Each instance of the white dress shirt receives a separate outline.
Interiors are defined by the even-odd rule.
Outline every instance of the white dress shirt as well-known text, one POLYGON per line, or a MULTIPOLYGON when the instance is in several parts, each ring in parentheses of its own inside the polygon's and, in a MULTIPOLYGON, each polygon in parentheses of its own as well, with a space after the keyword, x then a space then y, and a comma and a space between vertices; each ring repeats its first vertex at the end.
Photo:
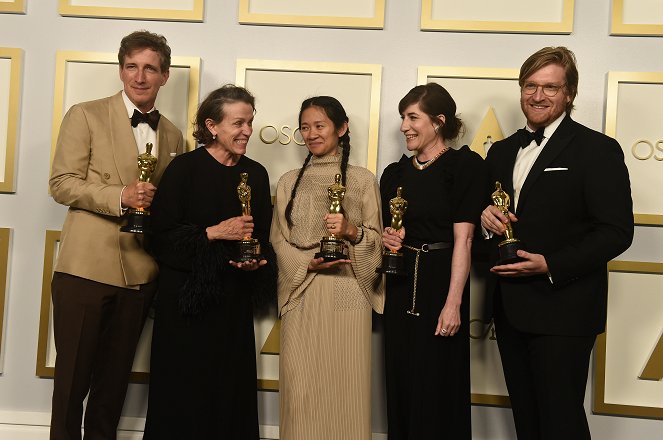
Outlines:
MULTIPOLYGON (((514 165, 512 178, 514 191, 512 212, 516 211, 520 193, 523 185, 533 165, 547 143, 566 115, 566 113, 564 113, 544 129, 544 137, 540 145, 536 145, 536 141, 532 140, 530 144, 524 148, 519 148, 514 165)), ((525 129, 531 132, 534 132, 530 127, 526 125, 525 129)))
MULTIPOLYGON (((138 154, 146 153, 146 143, 152 143, 153 147, 151 153, 153 156, 158 157, 157 135, 155 130, 152 130, 150 126, 146 123, 139 123, 136 127, 132 127, 133 134, 138 148, 138 154)), ((124 91, 122 91, 122 96, 130 120, 135 110, 141 111, 130 101, 124 91)), ((154 111, 154 107, 149 111, 154 111)))

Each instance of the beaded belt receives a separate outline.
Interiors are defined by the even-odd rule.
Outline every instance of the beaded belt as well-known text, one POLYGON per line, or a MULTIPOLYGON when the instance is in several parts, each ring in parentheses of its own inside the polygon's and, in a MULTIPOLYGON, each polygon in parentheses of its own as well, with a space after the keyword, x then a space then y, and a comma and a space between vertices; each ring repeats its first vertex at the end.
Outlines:
POLYGON ((404 244, 403 243, 403 247, 410 250, 416 252, 414 270, 413 293, 412 302, 412 306, 411 310, 408 310, 407 313, 416 316, 420 316, 420 313, 415 311, 418 274, 419 259, 421 252, 427 253, 431 251, 438 250, 447 249, 453 247, 453 243, 449 242, 438 242, 436 243, 428 244, 424 244, 419 248, 404 244))

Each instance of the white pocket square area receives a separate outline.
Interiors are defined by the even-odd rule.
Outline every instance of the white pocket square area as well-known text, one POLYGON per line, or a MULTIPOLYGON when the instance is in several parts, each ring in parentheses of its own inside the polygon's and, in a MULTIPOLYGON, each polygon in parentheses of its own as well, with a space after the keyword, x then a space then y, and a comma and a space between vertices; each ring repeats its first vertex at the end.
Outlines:
POLYGON ((557 171, 568 171, 568 168, 564 167, 553 167, 549 168, 545 168, 544 171, 544 172, 557 171))

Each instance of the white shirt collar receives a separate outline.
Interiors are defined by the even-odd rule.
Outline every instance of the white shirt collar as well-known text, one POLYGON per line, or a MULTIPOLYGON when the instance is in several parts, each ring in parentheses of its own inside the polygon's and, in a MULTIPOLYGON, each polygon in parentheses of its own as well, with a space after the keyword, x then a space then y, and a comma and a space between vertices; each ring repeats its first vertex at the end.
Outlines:
MULTIPOLYGON (((140 113, 140 111, 127 96, 124 90, 123 89, 121 93, 129 118, 131 118, 134 112, 134 110, 138 110, 140 113)), ((156 108, 154 107, 151 108, 148 113, 154 110, 156 108)))
MULTIPOLYGON (((544 138, 548 140, 552 136, 563 120, 567 115, 565 111, 554 121, 544 128, 544 138)), ((531 132, 535 131, 530 128, 528 124, 526 124, 525 129, 531 132)))

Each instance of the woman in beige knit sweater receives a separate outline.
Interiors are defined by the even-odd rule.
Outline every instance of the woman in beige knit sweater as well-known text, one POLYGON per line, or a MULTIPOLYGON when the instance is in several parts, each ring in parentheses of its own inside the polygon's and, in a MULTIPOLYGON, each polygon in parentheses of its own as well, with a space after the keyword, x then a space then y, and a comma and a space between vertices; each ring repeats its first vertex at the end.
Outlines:
POLYGON ((374 271, 380 264, 382 246, 381 233, 380 196, 375 176, 366 169, 349 165, 350 142, 347 115, 341 104, 334 97, 320 96, 303 101, 299 117, 299 125, 309 153, 301 169, 295 169, 282 176, 278 183, 271 238, 279 263, 278 304, 281 320, 280 383, 280 438, 284 440, 362 440, 371 438, 370 396, 371 346, 371 309, 382 314, 384 299, 382 277, 374 271), (332 234, 348 243, 348 258, 329 261, 316 257, 321 237, 332 234), (341 184, 346 187, 341 213, 330 214, 328 188, 332 185, 336 174, 341 174, 341 184))

